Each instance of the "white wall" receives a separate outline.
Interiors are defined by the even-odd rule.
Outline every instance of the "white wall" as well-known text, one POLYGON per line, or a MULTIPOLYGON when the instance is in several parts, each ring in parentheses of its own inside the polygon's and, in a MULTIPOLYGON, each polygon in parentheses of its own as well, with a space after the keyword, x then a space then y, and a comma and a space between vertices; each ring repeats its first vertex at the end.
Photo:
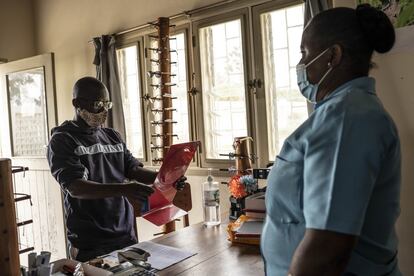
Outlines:
POLYGON ((31 0, 0 0, 0 57, 11 61, 35 55, 36 51, 35 51, 33 5, 31 0))
MULTIPOLYGON (((411 51, 392 53, 386 55, 376 56, 374 60, 378 67, 372 71, 372 76, 376 78, 377 82, 377 91, 379 96, 397 124, 401 141, 402 149, 402 179, 401 202, 401 215, 398 221, 397 230, 400 242, 399 247, 399 255, 400 267, 404 275, 414 275, 414 265, 413 261, 414 245, 414 203, 413 199, 414 191, 414 171, 412 167, 414 162, 414 93, 412 81, 414 78, 414 72, 413 68, 414 60, 414 40, 412 43, 413 47, 411 51)), ((414 28, 411 29, 414 33, 414 28)))

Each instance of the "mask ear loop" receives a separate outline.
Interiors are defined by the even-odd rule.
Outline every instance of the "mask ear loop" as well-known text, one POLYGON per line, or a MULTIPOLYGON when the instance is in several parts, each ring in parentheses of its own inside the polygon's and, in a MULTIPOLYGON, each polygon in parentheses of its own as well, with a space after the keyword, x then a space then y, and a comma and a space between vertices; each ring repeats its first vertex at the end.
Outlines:
MULTIPOLYGON (((327 65, 328 65, 329 69, 327 71, 323 76, 319 82, 318 81, 318 86, 320 85, 327 76, 333 69, 331 61, 329 61, 327 65)), ((328 48, 323 52, 325 52, 330 48, 328 48)))
POLYGON ((317 85, 320 86, 320 85, 327 76, 332 70, 333 69, 331 66, 323 76, 320 81, 319 81, 317 85))
POLYGON ((308 63, 305 65, 305 69, 306 68, 309 66, 318 59, 330 49, 331 48, 328 48, 326 49, 313 59, 308 63))
POLYGON ((332 65, 331 67, 331 62, 328 62, 329 69, 327 71, 323 76, 319 82, 318 82, 317 86, 319 87, 322 82, 324 81, 327 76, 333 69, 332 65))

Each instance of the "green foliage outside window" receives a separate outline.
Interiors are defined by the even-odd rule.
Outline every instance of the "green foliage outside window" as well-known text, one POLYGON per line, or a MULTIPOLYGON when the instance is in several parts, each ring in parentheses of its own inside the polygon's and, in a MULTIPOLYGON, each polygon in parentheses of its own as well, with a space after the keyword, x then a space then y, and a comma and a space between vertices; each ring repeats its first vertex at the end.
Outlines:
POLYGON ((410 25, 414 25, 414 1, 412 0, 357 0, 358 4, 367 3, 374 7, 378 8, 384 11, 390 18, 395 27, 402 27, 410 25))

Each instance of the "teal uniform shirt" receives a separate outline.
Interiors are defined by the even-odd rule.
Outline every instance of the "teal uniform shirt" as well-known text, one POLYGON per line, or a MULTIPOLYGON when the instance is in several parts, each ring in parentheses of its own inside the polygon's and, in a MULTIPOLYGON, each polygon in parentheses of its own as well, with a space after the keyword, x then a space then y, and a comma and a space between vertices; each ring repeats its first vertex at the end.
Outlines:
POLYGON ((303 238, 306 228, 331 231, 358 236, 358 242, 353 251, 344 275, 372 276, 389 275, 400 275, 397 262, 397 239, 394 226, 400 211, 401 158, 399 137, 394 123, 375 93, 375 80, 368 77, 361 77, 345 83, 323 100, 317 103, 314 111, 306 121, 287 138, 268 177, 266 197, 266 218, 261 241, 261 248, 265 263, 266 274, 270 276, 286 276, 294 253, 303 238))

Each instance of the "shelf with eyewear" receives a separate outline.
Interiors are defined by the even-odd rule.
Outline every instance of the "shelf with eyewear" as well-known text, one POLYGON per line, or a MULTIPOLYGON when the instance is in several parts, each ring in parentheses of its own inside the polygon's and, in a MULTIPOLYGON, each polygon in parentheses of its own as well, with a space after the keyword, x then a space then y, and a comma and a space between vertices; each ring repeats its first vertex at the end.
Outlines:
POLYGON ((172 93, 172 87, 177 85, 171 80, 177 75, 171 72, 171 66, 175 66, 177 63, 172 57, 177 54, 177 50, 170 48, 170 41, 177 38, 170 38, 170 28, 175 26, 170 25, 169 18, 160 17, 156 22, 150 22, 148 23, 157 29, 157 34, 149 35, 150 41, 150 47, 146 48, 148 54, 148 58, 151 64, 151 69, 146 73, 151 80, 149 86, 153 88, 152 94, 145 97, 152 105, 151 110, 153 117, 151 124, 151 140, 152 162, 155 164, 161 164, 164 157, 169 148, 173 143, 173 139, 179 137, 174 132, 174 124, 178 123, 173 118, 173 113, 177 111, 173 106, 173 100, 178 99, 172 93))

